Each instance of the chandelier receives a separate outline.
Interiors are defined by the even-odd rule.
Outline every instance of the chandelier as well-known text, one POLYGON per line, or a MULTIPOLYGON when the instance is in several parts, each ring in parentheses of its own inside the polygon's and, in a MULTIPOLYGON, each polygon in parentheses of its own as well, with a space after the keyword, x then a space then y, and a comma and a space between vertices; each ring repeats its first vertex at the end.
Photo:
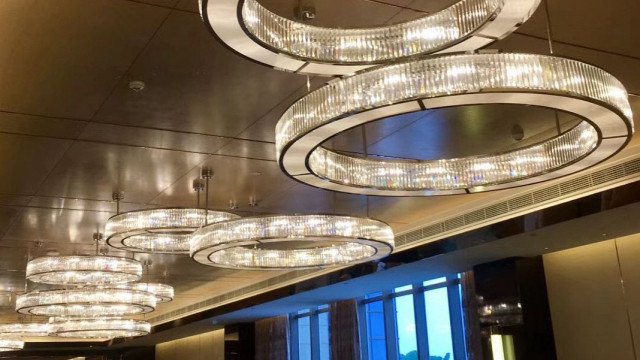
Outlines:
POLYGON ((14 323, 12 324, 0 324, 0 338, 12 338, 35 337, 44 337, 49 336, 51 331, 49 323, 14 323))
POLYGON ((540 0, 462 0, 441 11, 426 15, 418 19, 388 26, 354 29, 341 29, 312 26, 284 18, 266 9, 256 0, 201 0, 200 11, 203 20, 218 38, 233 50, 250 59, 281 70, 307 74, 332 75, 349 75, 375 64, 389 63, 401 59, 427 54, 470 51, 484 47, 508 35, 529 18, 539 5, 540 0))
POLYGON ((149 322, 129 319, 107 318, 85 318, 81 319, 65 318, 53 318, 51 322, 52 332, 54 336, 70 338, 101 339, 107 339, 142 336, 150 333, 151 326, 149 322))
MULTIPOLYGON (((213 174, 212 170, 204 169, 201 176, 206 180, 206 189, 205 208, 171 208, 134 211, 118 214, 108 219, 105 229, 107 242, 110 246, 127 251, 178 254, 189 254, 189 244, 193 232, 205 225, 238 218, 235 214, 224 212, 208 210, 208 183, 213 174)), ((199 193, 202 189, 200 182, 194 182, 194 189, 199 193)))
POLYGON ((41 257, 28 262, 26 273, 26 278, 30 281, 55 285, 100 285, 125 283, 139 280, 142 275, 142 264, 134 259, 119 257, 97 255, 93 256, 63 256, 41 257))
POLYGON ((24 342, 19 340, 7 339, 0 339, 0 352, 16 351, 21 350, 22 350, 24 346, 24 342))
POLYGON ((191 255, 194 260, 207 265, 239 269, 299 269, 359 263, 378 259, 388 255, 394 249, 394 234, 387 224, 372 219, 343 216, 321 215, 280 215, 239 219, 207 226, 198 231, 191 244, 191 255))
POLYGON ((174 297, 174 288, 169 285, 158 283, 132 283, 130 284, 122 284, 117 286, 117 288, 124 289, 128 289, 140 291, 149 293, 153 294, 156 298, 156 303, 163 303, 172 301, 174 297))
POLYGON ((88 317, 123 316, 142 314, 154 311, 157 302, 154 294, 137 290, 127 289, 83 288, 78 289, 34 291, 19 295, 16 300, 16 311, 22 314, 54 317, 65 316, 88 317))
POLYGON ((280 166, 290 176, 299 181, 318 187, 350 193, 391 196, 416 196, 472 193, 524 185, 555 178, 576 172, 601 162, 615 154, 627 144, 633 132, 632 116, 626 90, 619 81, 602 69, 570 59, 542 55, 498 53, 454 55, 430 58, 373 69, 332 83, 308 94, 295 103, 283 114, 276 127, 276 147, 280 166), (540 106, 574 114, 585 120, 570 130, 534 145, 497 154, 425 161, 384 159, 351 155, 332 151, 321 146, 324 141, 350 128, 395 115, 424 110, 473 104, 511 104, 540 106))

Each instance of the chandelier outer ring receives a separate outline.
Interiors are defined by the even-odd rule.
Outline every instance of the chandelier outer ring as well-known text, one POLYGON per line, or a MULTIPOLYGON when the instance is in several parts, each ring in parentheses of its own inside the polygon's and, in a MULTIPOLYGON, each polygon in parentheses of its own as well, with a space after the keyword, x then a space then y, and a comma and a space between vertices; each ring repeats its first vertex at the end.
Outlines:
POLYGON ((5 339, 18 339, 26 337, 46 337, 50 336, 51 332, 49 323, 5 323, 0 325, 0 338, 5 339))
MULTIPOLYGON (((120 337, 136 337, 148 335, 151 331, 151 326, 149 322, 138 320, 114 318, 102 318, 92 319, 82 318, 78 319, 68 318, 55 318, 51 324, 52 330, 52 335, 50 336, 65 338, 75 338, 73 337, 88 339, 101 339, 106 338, 101 336, 77 336, 77 334, 88 333, 120 332, 129 334, 126 336, 117 336, 120 337), (94 323, 107 322, 114 322, 111 325, 121 324, 136 327, 141 327, 141 329, 129 329, 107 328, 81 329, 70 329, 60 330, 70 323, 80 323, 82 322, 90 322, 94 323)), ((107 337, 111 339, 115 337, 107 337)))
POLYGON ((157 304, 169 302, 173 300, 175 296, 174 289, 172 286, 166 284, 158 283, 145 283, 141 283, 119 284, 112 288, 117 289, 123 289, 139 291, 146 292, 151 294, 155 296, 157 304), (163 291, 155 292, 148 288, 158 287, 163 288, 168 293, 163 295, 163 291))
POLYGON ((100 288, 77 288, 79 289, 61 290, 57 289, 51 290, 45 290, 26 293, 18 296, 16 300, 16 312, 21 314, 38 316, 65 317, 87 317, 87 315, 75 313, 68 310, 78 306, 82 307, 119 306, 126 306, 132 309, 136 309, 140 311, 130 311, 106 314, 96 314, 95 317, 114 316, 125 316, 146 314, 155 311, 157 303, 155 295, 142 291, 126 289, 100 288), (107 290, 114 292, 128 292, 129 295, 134 294, 144 297, 144 303, 136 303, 120 301, 95 301, 53 302, 49 303, 20 306, 19 302, 26 297, 35 296, 39 294, 62 294, 69 295, 75 293, 79 293, 92 291, 96 291, 107 290), (63 314, 44 313, 34 312, 35 309, 47 308, 48 307, 57 306, 65 308, 67 311, 63 314))
POLYGON ((0 352, 4 352, 17 351, 22 350, 24 347, 24 341, 11 339, 0 339, 0 352))
POLYGON ((142 263, 134 259, 122 257, 105 255, 70 255, 66 256, 47 256, 36 258, 27 263, 26 279, 38 283, 43 283, 53 285, 112 285, 139 281, 142 277, 142 263), (131 272, 118 270, 90 269, 65 269, 63 268, 46 271, 30 271, 30 267, 37 266, 39 262, 55 259, 65 259, 78 258, 84 258, 86 259, 93 258, 97 260, 111 259, 122 263, 123 264, 127 263, 137 269, 131 272), (52 275, 67 273, 72 272, 80 274, 101 273, 105 274, 105 277, 115 278, 116 276, 123 279, 119 281, 115 282, 107 280, 107 281, 92 283, 89 284, 82 282, 43 281, 47 274, 52 275))
MULTIPOLYGON (((319 214, 311 215, 268 215, 248 217, 232 220, 210 225, 201 229, 196 235, 196 241, 192 242, 190 254, 193 260, 205 265, 223 268, 241 270, 297 270, 326 268, 349 264, 350 265, 378 260, 391 254, 395 247, 393 232, 388 224, 379 220, 368 218, 361 218, 345 215, 319 214), (334 219, 353 220, 363 220, 379 226, 381 231, 389 231, 392 240, 377 239, 361 237, 350 237, 342 235, 309 235, 312 237, 334 242, 344 245, 355 244, 371 248, 375 251, 372 255, 353 260, 308 266, 283 267, 261 266, 240 266, 224 264, 212 261, 211 257, 216 253, 223 250, 241 248, 248 245, 255 245, 262 242, 267 243, 282 243, 288 241, 306 241, 311 242, 315 240, 303 240, 294 237, 287 240, 281 236, 264 236, 247 239, 239 238, 217 244, 202 246, 197 238, 216 232, 215 227, 221 227, 237 221, 248 221, 272 218, 313 217, 316 216, 326 216, 334 219)), ((330 246, 313 249, 320 251, 330 246)))
MULTIPOLYGON (((521 88, 508 88, 490 89, 484 88, 477 92, 463 92, 429 97, 417 96, 393 103, 357 111, 345 112, 317 126, 312 127, 288 140, 276 141, 278 160, 281 170, 294 179, 305 184, 338 192, 364 195, 405 197, 415 196, 454 195, 497 190, 522 186, 549 180, 572 174, 598 164, 614 155, 627 145, 634 131, 630 109, 620 109, 612 104, 588 96, 561 91, 526 90, 521 88), (548 171, 514 181, 458 189, 442 190, 433 189, 397 190, 362 186, 348 185, 316 175, 310 165, 310 158, 323 142, 349 129, 393 116, 417 111, 477 104, 509 104, 538 106, 566 112, 581 118, 595 128, 598 134, 598 144, 591 152, 559 169, 548 171), (590 114, 598 117, 595 121, 590 118, 590 114)), ((539 55, 519 54, 474 54, 449 56, 444 58, 521 55, 562 59, 569 61, 577 61, 572 59, 539 55)), ((422 162, 421 160, 392 160, 393 163, 422 162)), ((367 72, 385 71, 384 67, 369 70, 356 76, 366 75, 367 72)), ((287 110, 288 111, 314 92, 302 97, 287 110)), ((615 80, 611 75, 594 66, 585 64, 601 71, 615 80)), ((282 117, 277 126, 277 130, 283 121, 282 117)), ((420 60, 426 62, 434 59, 420 60)))
MULTIPOLYGON (((177 224, 169 226, 131 228, 121 231, 117 231, 105 230, 106 242, 111 247, 121 250, 144 253, 172 254, 175 255, 189 254, 189 249, 187 248, 176 250, 161 250, 144 247, 137 247, 131 246, 126 243, 129 238, 136 236, 156 236, 158 237, 176 235, 172 234, 163 233, 163 231, 167 232, 179 229, 185 232, 177 235, 187 236, 191 235, 205 224, 190 226, 181 226, 177 224)), ((208 217, 218 215, 222 217, 228 217, 228 220, 240 218, 238 215, 228 212, 198 208, 178 207, 143 209, 120 213, 110 217, 107 221, 106 229, 109 229, 109 224, 127 215, 141 214, 165 210, 190 210, 209 214, 208 217)))
MULTIPOLYGON (((371 62, 361 61, 345 62, 338 59, 331 61, 303 57, 277 48, 260 40, 248 30, 241 13, 246 2, 256 0, 200 0, 200 14, 203 21, 215 38, 227 48, 249 60, 278 70, 308 75, 335 76, 345 76, 354 74, 370 67, 428 55, 474 51, 485 47, 509 35, 531 16, 541 2, 540 0, 501 0, 500 6, 496 6, 495 12, 488 16, 472 30, 466 32, 454 40, 433 48, 428 51, 371 62)), ((427 15, 423 18, 434 16, 451 9, 459 3, 469 2, 467 0, 461 0, 439 12, 427 15)), ((368 30, 402 25, 407 23, 401 23, 388 26, 381 26, 364 29, 346 29, 347 31, 356 30, 368 30)), ((272 13, 277 18, 301 26, 310 25, 295 22, 272 13)), ((346 30, 340 29, 323 28, 327 30, 346 30)))

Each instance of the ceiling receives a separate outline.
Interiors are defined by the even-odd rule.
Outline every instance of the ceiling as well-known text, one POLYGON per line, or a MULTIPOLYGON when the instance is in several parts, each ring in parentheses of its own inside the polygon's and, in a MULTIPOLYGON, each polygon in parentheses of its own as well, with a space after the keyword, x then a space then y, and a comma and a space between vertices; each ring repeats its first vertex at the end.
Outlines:
MULTIPOLYGON (((243 59, 216 41, 201 22, 195 0, 2 0, 0 4, 0 211, 0 290, 19 292, 25 290, 24 271, 27 259, 54 251, 62 254, 89 253, 94 249, 92 234, 103 229, 105 221, 116 212, 111 193, 117 189, 125 192, 123 211, 150 207, 194 205, 196 200, 190 184, 204 165, 216 171, 209 205, 217 210, 228 209, 230 201, 237 202, 239 215, 275 213, 335 213, 369 215, 390 223, 398 232, 526 190, 520 189, 464 196, 428 198, 374 198, 329 192, 297 183, 281 173, 275 161, 274 128, 279 116, 294 100, 307 92, 306 77, 273 70, 243 59), (131 80, 145 81, 145 89, 136 93, 128 87, 131 80), (257 198, 257 206, 249 206, 249 198, 257 198)), ((429 158, 483 152, 519 146, 510 136, 513 125, 520 125, 530 137, 552 126, 547 112, 539 110, 522 113, 521 109, 482 107, 410 115, 366 126, 369 152, 384 156, 429 158), (470 114, 487 122, 475 132, 468 132, 470 114), (459 141, 461 132, 469 139, 459 141)), ((629 35, 640 32, 640 0, 558 0, 549 2, 555 54, 573 57, 601 66, 621 79, 631 93, 640 94, 640 37, 629 35)), ((176 287, 176 301, 161 306, 152 317, 281 274, 277 272, 234 271, 200 266, 184 256, 142 255, 137 257, 153 261, 144 279, 166 282, 176 287)), ((398 22, 440 9, 453 1, 431 0, 314 0, 318 24, 350 27, 398 22)), ((544 11, 540 8, 529 22, 493 47, 510 51, 548 53, 544 11)), ((363 134, 358 128, 331 140, 329 145, 345 151, 362 152, 363 134)), ((292 16, 297 0, 264 0, 265 5, 286 16, 292 16)), ((0 322, 18 320, 10 300, 0 302, 0 322)), ((636 154, 639 144, 634 140, 618 158, 636 154)), ((312 87, 320 86, 327 78, 311 78, 312 87)), ((640 113, 640 98, 631 97, 636 113, 640 113)))

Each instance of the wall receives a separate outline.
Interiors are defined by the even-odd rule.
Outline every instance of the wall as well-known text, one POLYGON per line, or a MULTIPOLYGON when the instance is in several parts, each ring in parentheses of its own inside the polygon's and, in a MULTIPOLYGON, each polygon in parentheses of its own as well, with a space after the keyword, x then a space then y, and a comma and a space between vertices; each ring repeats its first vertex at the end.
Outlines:
POLYGON ((640 327, 640 236, 635 235, 549 254, 543 257, 557 355, 559 360, 594 359, 639 360, 635 352, 639 347, 640 327))
POLYGON ((157 344, 155 351, 155 360, 224 360, 224 329, 220 329, 214 331, 201 334, 168 342, 157 344))

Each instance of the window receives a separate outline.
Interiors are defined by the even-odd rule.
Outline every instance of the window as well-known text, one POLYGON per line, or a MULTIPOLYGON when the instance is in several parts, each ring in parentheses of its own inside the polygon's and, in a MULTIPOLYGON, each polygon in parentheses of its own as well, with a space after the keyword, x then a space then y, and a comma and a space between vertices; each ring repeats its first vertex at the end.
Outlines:
POLYGON ((366 316, 368 344, 368 352, 370 360, 386 360, 386 349, 385 326, 384 319, 383 304, 381 300, 366 304, 366 316))
POLYGON ((330 339, 329 308, 326 304, 316 308, 299 311, 290 315, 290 350, 291 360, 330 360, 330 339))
POLYGON ((398 341, 398 359, 402 360, 417 359, 417 351, 416 324, 414 310, 413 294, 409 294, 397 297, 396 297, 394 302, 396 313, 396 329, 398 341))
POLYGON ((452 331, 447 286, 435 289, 424 291, 425 303, 425 307, 428 341, 429 356, 431 360, 454 360, 452 336, 452 331))

